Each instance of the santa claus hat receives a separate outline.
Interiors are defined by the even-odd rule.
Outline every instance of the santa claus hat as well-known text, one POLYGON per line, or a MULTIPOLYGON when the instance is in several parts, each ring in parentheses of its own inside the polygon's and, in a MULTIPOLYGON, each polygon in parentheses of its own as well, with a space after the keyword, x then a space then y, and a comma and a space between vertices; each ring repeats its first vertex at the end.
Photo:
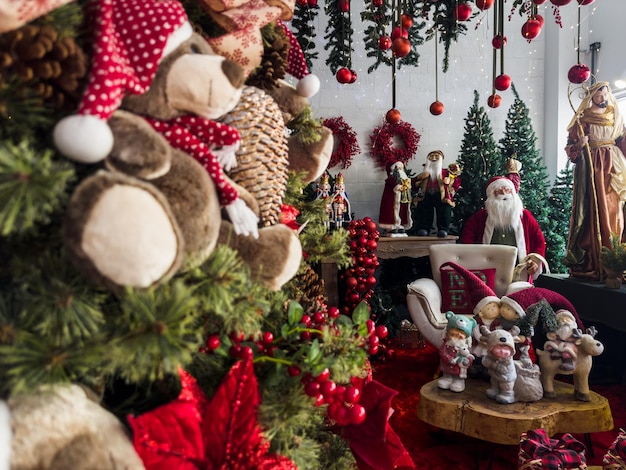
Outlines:
POLYGON ((466 292, 469 293, 473 307, 473 313, 476 315, 488 304, 492 302, 499 302, 500 300, 492 289, 481 279, 476 275, 467 269, 453 262, 446 262, 441 265, 442 268, 449 266, 460 274, 463 278, 466 288, 466 292))
POLYGON ((511 191, 517 192, 517 188, 513 181, 505 176, 495 176, 490 179, 487 184, 486 189, 486 194, 488 198, 492 196, 496 190, 502 188, 507 187, 511 189, 511 191))
POLYGON ((177 0, 100 0, 95 3, 95 16, 94 39, 90 78, 77 114, 63 119, 56 125, 53 136, 57 148, 69 158, 85 163, 92 163, 102 160, 110 153, 113 143, 113 136, 106 122, 118 108, 127 93, 142 94, 148 90, 156 72, 159 61, 191 36, 193 31, 182 6, 177 0))
POLYGON ((305 57, 301 47, 297 39, 284 22, 278 19, 277 24, 282 27, 289 41, 289 48, 287 62, 288 62, 287 73, 299 80, 296 86, 297 93, 305 98, 309 98, 315 95, 320 90, 320 82, 318 77, 310 73, 307 66, 305 57))

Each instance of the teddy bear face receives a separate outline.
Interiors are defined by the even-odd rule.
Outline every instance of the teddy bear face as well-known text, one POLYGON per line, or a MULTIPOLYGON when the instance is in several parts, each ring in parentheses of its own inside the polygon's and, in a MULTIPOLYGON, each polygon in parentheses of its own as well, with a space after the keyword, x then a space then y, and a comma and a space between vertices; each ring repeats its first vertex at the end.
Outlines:
POLYGON ((191 38, 183 43, 174 51, 161 59, 158 70, 148 91, 140 95, 127 95, 120 108, 161 120, 170 120, 180 116, 192 114, 209 119, 219 118, 234 108, 240 98, 245 79, 243 68, 236 63, 214 53, 211 47, 201 35, 193 34, 191 38))

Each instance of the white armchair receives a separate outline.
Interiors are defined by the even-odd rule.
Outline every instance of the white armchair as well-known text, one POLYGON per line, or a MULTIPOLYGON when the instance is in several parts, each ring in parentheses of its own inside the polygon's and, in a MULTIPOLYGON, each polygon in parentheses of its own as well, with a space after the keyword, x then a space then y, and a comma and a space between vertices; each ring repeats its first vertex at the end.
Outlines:
POLYGON ((453 262, 470 270, 479 270, 495 268, 494 289, 495 294, 500 297, 531 286, 527 281, 512 282, 514 270, 517 264, 517 248, 512 246, 498 245, 464 244, 437 244, 429 246, 429 254, 433 279, 427 278, 421 278, 408 285, 407 302, 407 307, 413 322, 426 340, 438 348, 443 339, 447 322, 445 316, 446 312, 442 312, 442 284, 440 272, 440 266, 446 262, 453 262))

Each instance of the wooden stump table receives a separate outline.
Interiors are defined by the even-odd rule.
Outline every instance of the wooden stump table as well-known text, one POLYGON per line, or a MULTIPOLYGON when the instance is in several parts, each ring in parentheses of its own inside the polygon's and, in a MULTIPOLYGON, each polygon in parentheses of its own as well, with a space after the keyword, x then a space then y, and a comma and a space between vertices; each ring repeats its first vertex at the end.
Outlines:
POLYGON ((438 389, 436 380, 426 384, 421 388, 418 409, 418 417, 423 421, 436 427, 461 433, 465 435, 498 444, 518 445, 521 433, 543 427, 550 436, 559 433, 584 434, 612 430, 614 425, 608 400, 595 392, 590 392, 591 401, 583 402, 575 399, 573 393, 573 385, 555 381, 556 399, 544 399, 531 403, 519 402, 503 405, 487 397, 486 393, 489 383, 481 380, 467 379, 465 391, 459 393, 438 389))

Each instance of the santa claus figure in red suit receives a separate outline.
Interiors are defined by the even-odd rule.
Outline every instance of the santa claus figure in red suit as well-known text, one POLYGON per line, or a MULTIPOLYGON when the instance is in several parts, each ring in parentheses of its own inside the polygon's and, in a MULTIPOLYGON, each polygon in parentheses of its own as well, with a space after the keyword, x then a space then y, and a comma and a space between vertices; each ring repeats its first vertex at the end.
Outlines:
POLYGON ((518 193, 519 187, 519 175, 514 165, 514 169, 505 176, 497 176, 490 179, 486 188, 486 196, 485 207, 470 217, 464 225, 460 239, 461 243, 513 245, 518 248, 518 257, 519 263, 526 263, 527 274, 535 280, 541 272, 543 266, 534 259, 527 259, 527 255, 534 253, 545 257, 546 245, 545 238, 539 225, 530 211, 524 208, 523 203, 518 193))

